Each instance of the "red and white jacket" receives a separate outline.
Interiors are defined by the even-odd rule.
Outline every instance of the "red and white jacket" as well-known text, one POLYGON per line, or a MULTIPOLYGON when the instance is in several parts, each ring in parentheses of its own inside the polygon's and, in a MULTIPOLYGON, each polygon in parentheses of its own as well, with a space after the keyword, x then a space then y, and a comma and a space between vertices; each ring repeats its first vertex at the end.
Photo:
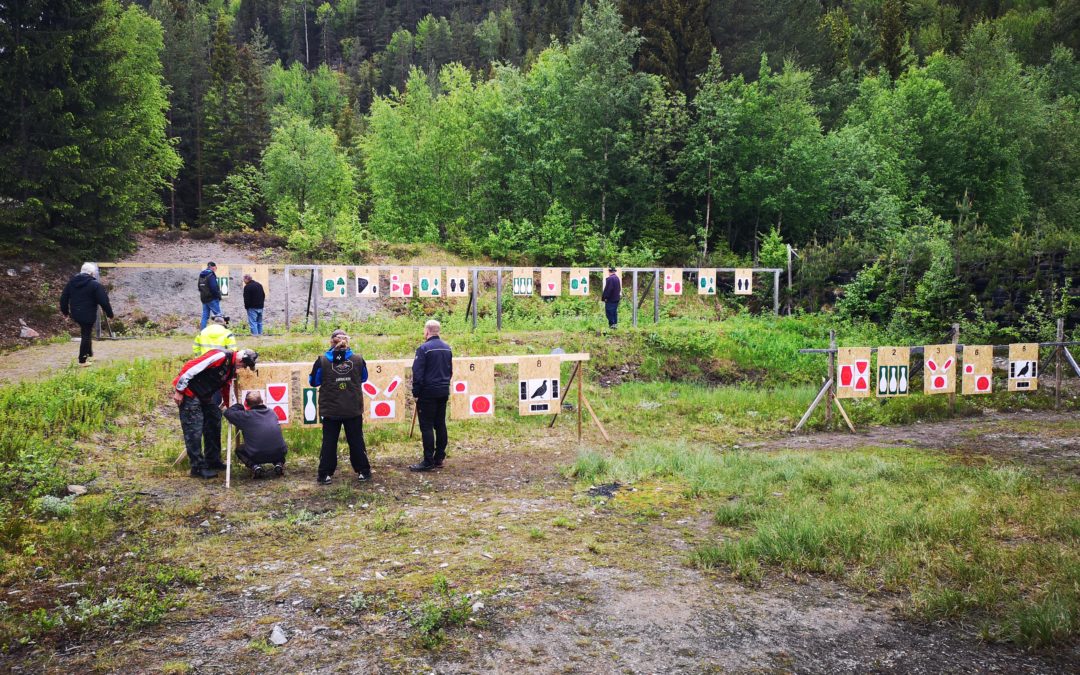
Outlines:
POLYGON ((173 383, 175 390, 185 396, 206 400, 217 390, 221 391, 223 400, 228 401, 228 391, 236 375, 235 352, 229 350, 213 349, 185 363, 173 383))

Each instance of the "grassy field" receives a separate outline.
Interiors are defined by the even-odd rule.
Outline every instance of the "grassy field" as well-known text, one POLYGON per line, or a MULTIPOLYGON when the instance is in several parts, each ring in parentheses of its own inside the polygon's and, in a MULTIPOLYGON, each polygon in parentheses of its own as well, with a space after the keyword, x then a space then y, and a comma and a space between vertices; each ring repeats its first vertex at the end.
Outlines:
MULTIPOLYGON (((497 370, 497 424, 453 423, 458 455, 474 461, 491 481, 516 481, 509 494, 483 493, 481 501, 508 524, 498 531, 465 519, 429 527, 414 515, 440 497, 464 512, 475 507, 401 482, 392 472, 384 491, 341 484, 316 492, 312 480, 319 447, 317 431, 289 429, 290 475, 286 481, 242 486, 226 497, 192 482, 171 462, 182 446, 166 386, 185 356, 66 371, 46 381, 0 388, 0 587, 18 591, 0 603, 0 645, 5 653, 142 628, 175 617, 200 622, 216 594, 240 593, 250 581, 245 565, 251 560, 327 559, 311 549, 344 551, 331 580, 310 591, 312 600, 353 616, 403 617, 419 650, 454 642, 477 602, 507 585, 507 571, 538 565, 545 557, 575 555, 586 561, 651 573, 635 529, 665 514, 710 513, 681 563, 754 586, 768 579, 820 574, 863 594, 896 596, 911 619, 975 625, 984 639, 1050 649, 1075 641, 1080 629, 1080 492, 1074 470, 1050 472, 997 458, 928 450, 864 447, 841 451, 751 450, 748 444, 788 432, 815 394, 825 370, 822 356, 796 354, 799 347, 822 346, 829 325, 818 317, 761 318, 739 313, 715 324, 683 319, 611 333, 593 326, 557 331, 463 332, 463 319, 448 321, 447 334, 459 355, 546 353, 554 347, 591 352, 586 391, 615 442, 604 447, 591 429, 584 447, 574 442, 572 414, 547 433, 545 418, 520 418, 515 414, 513 369, 497 370), (347 584, 347 578, 369 578, 388 559, 404 560, 415 547, 472 549, 479 557, 447 561, 446 569, 404 565, 388 590, 368 595, 347 584), (563 476, 524 480, 522 463, 536 457, 559 466, 563 476), (618 482, 617 496, 603 503, 580 498, 589 486, 618 482), (63 496, 68 482, 90 483, 92 493, 79 499, 63 496), (603 526, 589 519, 598 511, 611 517, 603 526), (519 503, 545 504, 533 513, 519 503)), ((862 401, 848 408, 858 426, 944 418, 949 414, 944 396, 862 401)), ((401 317, 348 327, 366 358, 407 356, 418 341, 415 321, 401 317)), ((375 465, 404 464, 417 453, 406 424, 366 429, 375 465)), ((1050 396, 1005 394, 958 399, 957 415, 971 417, 985 410, 1049 408, 1050 396)), ((313 335, 310 342, 265 348, 264 360, 306 361, 322 350, 326 337, 313 335)), ((253 635, 249 652, 273 655, 275 647, 253 635)), ((869 329, 847 342, 879 338, 869 329)), ((476 496, 466 483, 460 500, 476 496)))

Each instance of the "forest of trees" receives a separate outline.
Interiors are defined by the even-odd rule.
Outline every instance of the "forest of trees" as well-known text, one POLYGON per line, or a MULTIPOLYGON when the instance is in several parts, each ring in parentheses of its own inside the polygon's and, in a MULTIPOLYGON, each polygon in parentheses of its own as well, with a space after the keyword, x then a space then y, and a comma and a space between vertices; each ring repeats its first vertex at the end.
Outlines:
POLYGON ((261 228, 279 234, 302 255, 361 260, 373 240, 439 242, 458 252, 534 263, 765 264, 788 242, 804 250, 800 300, 809 308, 835 300, 821 289, 851 280, 840 312, 931 332, 952 318, 1016 323, 1032 312, 1071 314, 1074 273, 1080 272, 1080 63, 1080 0, 1038 1, 854 0, 820 3, 745 0, 388 2, 384 0, 29 0, 0 3, 0 79, 5 113, 0 124, 0 228, 5 248, 110 255, 126 249, 131 231, 148 225, 225 231, 261 228))

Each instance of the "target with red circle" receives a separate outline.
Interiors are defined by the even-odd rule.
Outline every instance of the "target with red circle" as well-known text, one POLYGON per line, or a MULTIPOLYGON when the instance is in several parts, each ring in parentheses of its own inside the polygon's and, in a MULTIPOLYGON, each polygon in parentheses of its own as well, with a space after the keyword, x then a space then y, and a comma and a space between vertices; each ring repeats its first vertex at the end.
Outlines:
POLYGON ((452 383, 451 389, 451 393, 457 395, 463 395, 468 393, 468 383, 465 381, 456 381, 452 383))
POLYGON ((371 407, 371 415, 372 419, 388 420, 396 418, 396 401, 390 400, 386 401, 374 401, 371 407))
POLYGON ((371 398, 377 397, 380 393, 378 388, 374 384, 370 382, 364 382, 361 386, 364 393, 371 398))
POLYGON ((489 394, 474 395, 469 397, 469 414, 475 416, 483 416, 492 415, 494 411, 493 395, 489 394))

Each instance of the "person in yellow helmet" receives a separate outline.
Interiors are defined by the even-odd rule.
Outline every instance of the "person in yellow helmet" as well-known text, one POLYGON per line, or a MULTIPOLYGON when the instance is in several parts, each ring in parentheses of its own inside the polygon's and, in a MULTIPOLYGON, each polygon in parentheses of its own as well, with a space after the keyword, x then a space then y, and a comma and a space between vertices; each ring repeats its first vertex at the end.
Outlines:
POLYGON ((236 340, 234 335, 228 327, 229 317, 217 314, 212 316, 209 324, 196 336, 193 346, 193 353, 198 356, 204 354, 212 349, 224 349, 235 351, 236 347, 236 340))

